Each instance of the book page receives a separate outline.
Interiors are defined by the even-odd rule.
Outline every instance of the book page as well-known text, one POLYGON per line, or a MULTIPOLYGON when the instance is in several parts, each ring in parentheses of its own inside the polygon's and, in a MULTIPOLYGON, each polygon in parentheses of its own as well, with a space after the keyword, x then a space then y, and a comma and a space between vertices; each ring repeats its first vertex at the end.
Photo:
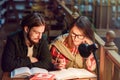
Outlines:
POLYGON ((82 78, 92 78, 96 77, 96 75, 90 72, 85 69, 71 68, 67 68, 69 69, 65 69, 56 71, 52 71, 48 72, 55 75, 55 79, 59 80, 63 79, 61 80, 69 79, 82 78))
POLYGON ((73 77, 76 78, 72 75, 74 74, 69 71, 69 70, 65 69, 61 69, 63 70, 53 71, 48 72, 55 75, 55 79, 58 80, 62 80, 65 79, 63 80, 68 79, 72 79, 73 77))
POLYGON ((34 68, 31 68, 31 74, 33 75, 39 73, 44 73, 48 74, 48 71, 45 69, 36 67, 32 67, 34 68))
POLYGON ((97 77, 96 75, 92 73, 85 69, 72 68, 68 68, 68 71, 72 72, 77 78, 91 78, 94 77, 92 78, 97 77))
POLYGON ((17 68, 11 72, 11 78, 24 78, 31 75, 30 69, 27 67, 20 67, 22 68, 17 68))

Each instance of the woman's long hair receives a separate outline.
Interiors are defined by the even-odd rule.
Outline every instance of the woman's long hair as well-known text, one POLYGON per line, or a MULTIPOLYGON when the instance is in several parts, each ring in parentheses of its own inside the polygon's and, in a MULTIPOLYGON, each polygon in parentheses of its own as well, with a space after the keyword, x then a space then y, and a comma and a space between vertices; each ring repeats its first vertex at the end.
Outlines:
POLYGON ((70 34, 71 33, 71 29, 75 26, 79 28, 78 29, 82 30, 84 35, 88 38, 92 40, 94 42, 95 41, 94 32, 92 28, 92 25, 88 18, 85 16, 81 16, 79 17, 73 21, 73 22, 70 27, 70 28, 69 32, 70 30, 69 34, 70 35, 66 38, 65 43, 68 43, 68 47, 71 48, 73 47, 73 44, 72 39, 70 34))

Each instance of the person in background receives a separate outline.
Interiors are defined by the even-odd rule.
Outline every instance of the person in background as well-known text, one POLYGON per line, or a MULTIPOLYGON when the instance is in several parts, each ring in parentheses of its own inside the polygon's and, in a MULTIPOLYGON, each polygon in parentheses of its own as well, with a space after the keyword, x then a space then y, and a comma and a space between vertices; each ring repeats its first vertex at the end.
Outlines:
POLYGON ((5 72, 9 72, 15 69, 15 68, 24 67, 28 67, 30 68, 35 67, 44 68, 48 70, 51 70, 53 68, 52 63, 52 58, 48 47, 48 43, 46 37, 44 36, 45 26, 46 28, 45 21, 42 15, 38 13, 31 13, 29 14, 24 17, 23 18, 21 22, 21 28, 22 26, 21 30, 15 32, 9 35, 7 38, 6 44, 3 52, 2 59, 2 70, 5 72))
POLYGON ((69 32, 61 35, 59 36, 51 43, 49 48, 52 56, 53 61, 52 59, 52 61, 54 65, 54 68, 57 69, 62 69, 71 67, 76 68, 85 68, 89 70, 90 71, 94 71, 96 68, 96 64, 95 59, 93 55, 93 53, 91 53, 89 57, 85 59, 81 56, 79 51, 78 50, 78 46, 83 43, 88 44, 90 45, 94 43, 95 39, 94 37, 94 33, 91 27, 92 27, 92 25, 88 18, 85 16, 81 16, 76 19, 75 19, 71 25, 69 32))

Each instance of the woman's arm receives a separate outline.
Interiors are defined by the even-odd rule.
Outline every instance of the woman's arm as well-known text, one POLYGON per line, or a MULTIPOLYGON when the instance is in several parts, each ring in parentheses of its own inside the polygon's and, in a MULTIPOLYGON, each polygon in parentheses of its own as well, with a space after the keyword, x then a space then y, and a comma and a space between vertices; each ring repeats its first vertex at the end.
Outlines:
MULTIPOLYGON (((86 63, 87 69, 90 71, 94 71, 96 68, 96 62, 93 54, 92 52, 88 58, 87 57, 86 63)), ((83 43, 89 44, 89 45, 93 44, 93 41, 86 37, 83 41, 83 43)))
POLYGON ((53 61, 52 59, 52 61, 54 65, 55 69, 64 69, 66 64, 66 60, 64 56, 61 54, 60 53, 56 48, 55 46, 52 46, 51 51, 50 49, 53 61))
POLYGON ((91 54, 87 59, 86 62, 87 69, 90 71, 94 71, 96 68, 96 62, 94 57, 92 53, 91 54))

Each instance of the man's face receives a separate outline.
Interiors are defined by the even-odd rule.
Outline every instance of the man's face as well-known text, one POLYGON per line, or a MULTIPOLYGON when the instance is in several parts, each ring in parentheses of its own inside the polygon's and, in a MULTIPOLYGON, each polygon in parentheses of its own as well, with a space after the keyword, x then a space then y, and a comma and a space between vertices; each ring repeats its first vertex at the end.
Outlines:
POLYGON ((39 41, 42 37, 42 35, 45 29, 45 26, 43 25, 39 26, 35 26, 28 31, 27 35, 28 39, 32 44, 36 44, 40 42, 39 41))

